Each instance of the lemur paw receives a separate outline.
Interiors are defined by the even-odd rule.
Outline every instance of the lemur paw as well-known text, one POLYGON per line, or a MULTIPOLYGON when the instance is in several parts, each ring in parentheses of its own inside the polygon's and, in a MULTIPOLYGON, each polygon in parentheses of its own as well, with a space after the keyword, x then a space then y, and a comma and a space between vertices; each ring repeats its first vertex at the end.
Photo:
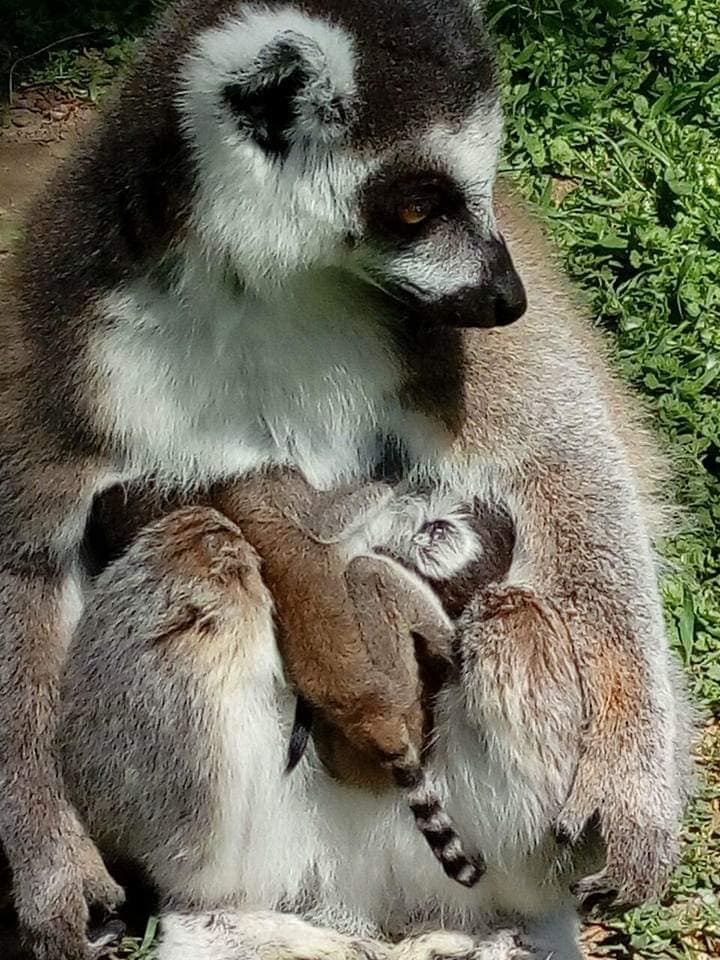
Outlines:
POLYGON ((606 839, 607 857, 605 868, 597 873, 581 879, 573 886, 573 893, 578 897, 585 908, 591 908, 595 903, 610 902, 616 907, 631 907, 660 896, 665 889, 678 860, 679 847, 677 838, 668 830, 655 827, 642 827, 638 824, 629 822, 622 828, 611 831, 606 839))
POLYGON ((109 874, 97 849, 88 836, 83 836, 79 838, 76 859, 81 874, 84 896, 92 915, 105 919, 110 915, 115 913, 125 900, 125 893, 109 874))
POLYGON ((481 939, 474 938, 464 934, 440 930, 408 938, 395 945, 390 960, 530 960, 531 954, 521 945, 515 932, 503 929, 495 932, 481 939))
POLYGON ((472 938, 466 935, 443 930, 439 930, 405 938, 392 947, 390 960, 470 960, 474 947, 474 942, 472 938))
POLYGON ((45 839, 44 843, 31 862, 15 868, 14 879, 15 900, 19 921, 25 938, 31 946, 37 960, 91 960, 99 955, 109 937, 107 925, 95 929, 94 933, 87 933, 91 915, 103 921, 123 902, 123 890, 112 880, 91 840, 82 831, 76 821, 66 834, 45 839))
POLYGON ((556 835, 560 841, 577 842, 586 829, 598 833, 605 845, 605 864, 602 870, 578 880, 571 888, 585 909, 598 905, 612 905, 617 908, 637 905, 662 894, 678 861, 679 843, 674 831, 667 825, 655 823, 639 809, 613 807, 607 795, 593 810, 581 812, 571 807, 562 811, 555 824, 556 835))

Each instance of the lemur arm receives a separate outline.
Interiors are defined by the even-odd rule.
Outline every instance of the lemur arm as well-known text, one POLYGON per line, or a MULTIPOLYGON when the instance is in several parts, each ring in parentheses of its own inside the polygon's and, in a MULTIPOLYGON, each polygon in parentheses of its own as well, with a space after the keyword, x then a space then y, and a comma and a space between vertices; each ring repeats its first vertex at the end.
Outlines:
POLYGON ((350 536, 357 525, 363 523, 368 513, 383 507, 393 496, 392 489, 383 483, 378 482, 329 491, 307 490, 304 509, 288 509, 288 515, 293 517, 319 542, 327 544, 340 542, 350 536))
POLYGON ((522 588, 528 587, 557 613, 569 639, 581 683, 586 721, 575 780, 556 821, 559 832, 575 841, 595 815, 608 850, 603 872, 580 881, 576 892, 583 898, 614 891, 623 903, 636 903, 661 892, 677 860, 679 821, 687 787, 677 769, 678 724, 672 665, 666 640, 652 549, 636 489, 621 473, 600 475, 590 466, 558 462, 551 465, 530 464, 508 483, 517 530, 516 558, 505 582, 480 594, 477 601, 487 632, 497 628, 508 615, 533 633, 534 602, 522 588))
POLYGON ((78 570, 80 545, 93 491, 100 479, 96 466, 78 458, 74 462, 52 449, 51 441, 13 444, 13 434, 7 429, 0 440, 0 504, 3 520, 0 535, 0 595, 2 602, 0 630, 0 837, 12 869, 19 921, 35 940, 52 950, 48 956, 82 960, 89 955, 85 929, 91 904, 108 912, 119 904, 123 893, 108 874, 68 801, 52 745, 55 732, 59 671, 81 604, 78 570))

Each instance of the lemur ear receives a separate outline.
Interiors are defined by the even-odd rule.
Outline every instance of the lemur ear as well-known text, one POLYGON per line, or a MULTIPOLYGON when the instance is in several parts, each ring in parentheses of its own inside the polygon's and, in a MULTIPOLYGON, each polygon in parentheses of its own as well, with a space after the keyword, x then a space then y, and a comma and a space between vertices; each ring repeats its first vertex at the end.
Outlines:
POLYGON ((338 90, 320 46, 313 40, 298 33, 286 30, 260 50, 252 63, 224 87, 224 99, 239 124, 268 155, 281 159, 286 156, 293 142, 306 138, 326 143, 341 137, 349 123, 349 97, 347 91, 338 90))

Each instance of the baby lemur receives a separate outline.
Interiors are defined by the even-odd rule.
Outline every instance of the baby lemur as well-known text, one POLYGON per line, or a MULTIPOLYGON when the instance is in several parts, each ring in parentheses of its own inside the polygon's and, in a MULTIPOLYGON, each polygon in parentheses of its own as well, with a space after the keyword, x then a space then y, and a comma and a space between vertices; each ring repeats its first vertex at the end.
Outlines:
MULTIPOLYGON (((458 513, 437 519, 424 517, 430 504, 408 511, 393 503, 390 488, 373 485, 342 494, 315 491, 297 470, 277 469, 215 489, 212 502, 236 522, 261 559, 263 578, 276 602, 280 652, 289 675, 303 689, 302 703, 315 707, 353 744, 371 753, 387 766, 397 784, 405 790, 419 828, 447 874, 465 886, 473 886, 482 874, 482 859, 471 864, 443 807, 436 787, 427 777, 421 763, 424 728, 421 680, 416 657, 414 637, 422 643, 425 658, 450 663, 453 628, 436 595, 420 579, 387 554, 393 554, 420 573, 450 580, 476 557, 478 542, 458 513), (377 547, 385 551, 385 557, 374 554, 377 547)), ((290 765, 294 766, 303 750, 296 723, 290 765)))

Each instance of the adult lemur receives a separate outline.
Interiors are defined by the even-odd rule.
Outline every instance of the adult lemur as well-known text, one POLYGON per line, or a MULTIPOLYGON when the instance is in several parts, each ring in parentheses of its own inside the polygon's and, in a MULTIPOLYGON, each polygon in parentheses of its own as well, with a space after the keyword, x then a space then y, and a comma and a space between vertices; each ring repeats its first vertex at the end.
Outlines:
POLYGON ((635 899, 660 886, 673 860, 680 791, 674 750, 676 717, 651 545, 652 519, 644 480, 649 456, 631 428, 621 395, 605 372, 601 350, 541 269, 531 276, 532 310, 519 326, 466 336, 458 327, 504 325, 522 314, 526 299, 492 215, 491 199, 501 122, 493 57, 473 0, 304 0, 256 5, 238 0, 190 0, 172 8, 90 138, 34 209, 15 266, 13 306, 0 320, 5 356, 0 382, 0 723, 0 836, 13 870, 16 906, 41 958, 85 959, 87 903, 113 906, 120 896, 66 798, 52 749, 59 666, 81 606, 81 542, 93 496, 116 480, 149 476, 188 488, 269 462, 294 463, 319 487, 369 475, 386 440, 401 449, 407 474, 507 501, 515 515, 520 558, 514 579, 475 598, 486 635, 519 627, 530 614, 517 587, 529 584, 562 610, 587 692, 589 753, 558 816, 572 837, 597 810, 610 855, 601 880, 635 899))

